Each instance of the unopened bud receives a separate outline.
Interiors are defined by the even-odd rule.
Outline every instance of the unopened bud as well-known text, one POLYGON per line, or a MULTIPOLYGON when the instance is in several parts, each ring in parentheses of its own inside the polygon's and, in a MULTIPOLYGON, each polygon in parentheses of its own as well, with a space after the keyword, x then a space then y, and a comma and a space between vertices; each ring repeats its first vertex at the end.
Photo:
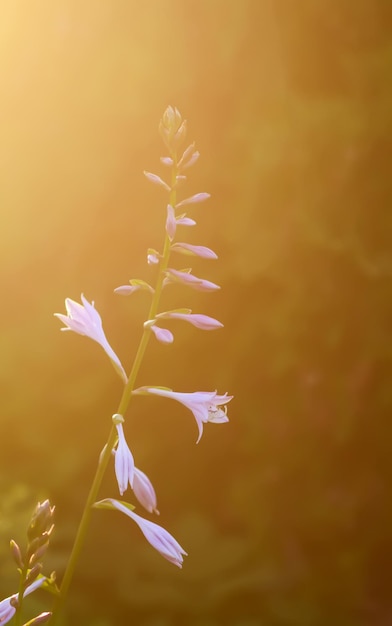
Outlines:
POLYGON ((28 572, 24 582, 24 588, 28 587, 30 584, 34 582, 42 571, 43 567, 43 563, 36 563, 28 572))
POLYGON ((28 567, 31 568, 35 565, 34 564, 41 560, 46 552, 49 545, 49 541, 46 541, 43 545, 38 548, 31 556, 28 563, 28 567))
POLYGON ((49 500, 45 500, 44 502, 38 503, 31 519, 29 527, 27 531, 27 535, 30 543, 34 538, 40 537, 44 532, 49 530, 52 525, 52 518, 54 513, 55 507, 51 507, 49 500))
POLYGON ((19 568, 23 569, 23 561, 20 548, 19 547, 17 543, 13 540, 11 540, 10 543, 10 547, 12 556, 15 562, 19 568))

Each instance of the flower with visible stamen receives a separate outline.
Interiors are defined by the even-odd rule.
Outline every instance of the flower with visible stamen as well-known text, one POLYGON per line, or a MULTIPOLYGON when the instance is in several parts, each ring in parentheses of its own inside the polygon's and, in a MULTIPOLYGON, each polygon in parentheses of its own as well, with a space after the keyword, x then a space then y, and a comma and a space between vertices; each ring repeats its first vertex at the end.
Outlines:
POLYGON ((167 560, 180 568, 182 567, 183 557, 188 555, 185 551, 169 532, 162 527, 155 523, 145 519, 135 513, 124 503, 111 498, 107 498, 94 504, 95 508, 104 508, 116 509, 131 518, 139 527, 148 542, 167 560))
POLYGON ((161 313, 156 316, 156 319, 175 319, 187 321, 196 327, 203 330, 212 330, 223 327, 222 323, 215 319, 206 315, 200 314, 184 313, 176 311, 170 311, 161 313))
POLYGON ((125 438, 122 421, 124 419, 118 414, 113 415, 113 421, 115 424, 118 436, 118 444, 115 453, 115 473, 118 484, 119 490, 121 497, 126 490, 127 490, 128 482, 133 489, 134 473, 134 460, 125 438))
POLYGON ((227 404, 233 397, 226 394, 220 396, 215 392, 187 392, 183 393, 179 392, 175 392, 170 389, 144 386, 131 392, 136 395, 156 395, 176 400, 192 411, 198 425, 199 435, 196 443, 199 442, 203 432, 203 424, 208 422, 217 423, 229 422, 225 409, 220 408, 227 404))
POLYGON ((94 302, 89 303, 82 293, 81 298, 82 304, 76 302, 69 298, 66 298, 65 303, 67 315, 55 313, 54 315, 60 319, 65 324, 65 328, 61 328, 62 331, 72 330, 78 334, 87 336, 100 344, 110 359, 117 372, 125 383, 128 379, 124 369, 119 359, 107 340, 103 330, 101 317, 94 306, 94 302))
POLYGON ((177 209, 185 205, 189 204, 202 202, 210 198, 210 194, 205 192, 202 192, 195 194, 183 200, 176 204, 176 209, 177 209))
POLYGON ((166 269, 166 275, 170 282, 179 282, 189 286, 197 290, 202 291, 214 291, 220 289, 220 286, 210 281, 196 277, 187 271, 181 271, 170 268, 166 269))
POLYGON ((134 478, 133 491, 135 495, 138 500, 147 511, 151 513, 155 513, 159 516, 159 512, 157 509, 157 500, 155 491, 153 486, 150 480, 145 473, 136 467, 134 469, 134 478))
POLYGON ((207 247, 198 245, 194 245, 180 242, 176 242, 175 244, 172 244, 171 249, 174 251, 187 255, 193 255, 198 256, 203 258, 214 259, 218 258, 217 254, 211 249, 207 247))

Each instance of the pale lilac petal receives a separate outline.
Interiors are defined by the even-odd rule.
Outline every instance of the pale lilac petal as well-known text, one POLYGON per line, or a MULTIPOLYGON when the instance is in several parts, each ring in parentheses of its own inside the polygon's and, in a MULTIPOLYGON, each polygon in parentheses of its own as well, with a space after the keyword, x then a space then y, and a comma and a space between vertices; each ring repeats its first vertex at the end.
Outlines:
POLYGON ((196 221, 183 215, 184 216, 179 216, 176 220, 177 225, 191 226, 196 225, 196 221))
POLYGON ((180 167, 182 167, 182 169, 185 169, 192 166, 198 159, 200 157, 200 153, 197 151, 195 151, 190 159, 180 167))
POLYGON ((188 204, 197 203, 202 202, 206 200, 210 197, 209 193, 202 192, 193 195, 183 200, 176 205, 176 208, 179 208, 188 204))
POLYGON ((114 499, 108 498, 96 504, 102 504, 109 503, 115 508, 129 517, 137 524, 148 542, 166 559, 180 568, 182 567, 183 559, 187 554, 171 534, 162 527, 155 523, 145 519, 135 513, 122 503, 114 499))
POLYGON ((157 254, 153 253, 149 253, 147 256, 147 263, 150 265, 155 265, 159 263, 159 258, 157 254))
POLYGON ((196 327, 203 330, 212 330, 223 327, 223 324, 214 318, 201 314, 182 313, 173 311, 159 314, 155 317, 158 319, 176 319, 186 321, 192 324, 196 327))
POLYGON ((163 162, 161 163, 167 166, 172 166, 173 164, 173 159, 170 157, 160 157, 160 161, 163 162))
POLYGON ((203 424, 210 421, 218 423, 228 421, 228 419, 222 419, 222 415, 219 413, 221 406, 227 404, 233 397, 226 394, 220 396, 215 392, 175 392, 169 389, 154 387, 142 387, 133 391, 134 395, 147 394, 156 395, 169 398, 178 401, 190 410, 193 414, 197 423, 199 434, 197 442, 199 442, 203 432, 203 424))
POLYGON ((97 342, 104 350, 109 357, 117 372, 126 384, 127 377, 125 372, 118 357, 108 342, 103 330, 101 318, 93 303, 89 303, 82 293, 81 298, 82 304, 76 302, 68 298, 65 301, 67 315, 59 314, 53 314, 63 322, 66 328, 60 330, 72 330, 78 334, 86 336, 97 342))
POLYGON ((127 285, 123 285, 114 289, 114 293, 118 294, 119 295, 126 296, 130 295, 135 291, 139 289, 139 287, 135 286, 127 285))
POLYGON ((163 187, 166 191, 170 192, 171 189, 167 183, 157 175, 147 171, 143 172, 147 179, 156 184, 163 187))
POLYGON ((212 291, 220 289, 220 286, 210 281, 196 277, 190 273, 168 268, 167 272, 167 276, 175 281, 180 282, 200 291, 212 291))
POLYGON ((172 245, 171 248, 173 250, 185 254, 195 255, 204 258, 213 259, 217 259, 218 257, 214 251, 207 247, 203 246, 187 244, 187 243, 178 242, 172 245))
POLYGON ((154 324, 150 326, 151 330, 154 334, 157 340, 162 343, 169 344, 173 342, 174 338, 172 333, 167 329, 161 328, 154 324))
POLYGON ((199 152, 195 150, 195 143, 192 143, 184 152, 178 164, 178 169, 184 169, 194 164, 200 156, 199 152))
POLYGON ((159 511, 157 509, 157 500, 155 491, 153 486, 150 480, 145 473, 136 467, 134 469, 134 479, 133 490, 135 495, 138 500, 147 511, 151 513, 155 512, 155 513, 159 515, 159 511))
POLYGON ((120 495, 123 495, 127 488, 129 483, 131 487, 133 487, 134 473, 134 461, 133 456, 129 448, 124 435, 122 423, 117 423, 116 427, 118 435, 118 444, 115 453, 115 473, 118 484, 120 495))

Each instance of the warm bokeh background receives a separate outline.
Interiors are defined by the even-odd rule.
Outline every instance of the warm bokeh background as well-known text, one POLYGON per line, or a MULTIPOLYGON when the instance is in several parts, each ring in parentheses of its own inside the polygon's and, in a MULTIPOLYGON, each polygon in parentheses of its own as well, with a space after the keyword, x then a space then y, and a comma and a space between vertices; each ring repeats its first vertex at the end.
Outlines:
MULTIPOLYGON (((222 291, 213 295, 174 290, 167 297, 167 306, 187 306, 222 319, 225 329, 211 334, 181 325, 172 348, 152 344, 138 382, 171 386, 178 390, 216 389, 234 394, 228 426, 207 425, 202 441, 195 447, 196 427, 190 412, 163 399, 139 398, 127 430, 138 464, 151 476, 159 495, 160 520, 190 552, 182 572, 152 551, 132 522, 113 513, 97 511, 69 599, 70 624, 93 626, 257 626, 385 626, 392 621, 391 388, 392 363, 391 146, 392 3, 387 0, 146 0, 2 0, 0 4, 0 113, 1 284, 0 597, 13 592, 17 578, 7 551, 10 537, 20 538, 35 501, 48 496, 57 505, 56 532, 47 566, 61 574, 97 459, 120 395, 120 383, 97 345, 79 336, 61 333, 52 312, 63 311, 64 296, 94 298, 111 343, 129 368, 149 301, 144 293, 125 300, 113 295, 113 288, 133 277, 149 278, 154 271, 145 264, 145 249, 161 245, 166 195, 143 179, 142 169, 165 173, 157 160, 164 152, 156 127, 167 104, 175 104, 189 121, 189 140, 195 139, 202 156, 190 174, 186 194, 209 190, 212 200, 189 211, 199 222, 190 239, 218 250, 219 261, 195 261, 194 272, 222 284, 222 291)), ((112 474, 102 490, 102 497, 117 494, 112 474)), ((47 597, 38 592, 32 602, 43 611, 47 597)))

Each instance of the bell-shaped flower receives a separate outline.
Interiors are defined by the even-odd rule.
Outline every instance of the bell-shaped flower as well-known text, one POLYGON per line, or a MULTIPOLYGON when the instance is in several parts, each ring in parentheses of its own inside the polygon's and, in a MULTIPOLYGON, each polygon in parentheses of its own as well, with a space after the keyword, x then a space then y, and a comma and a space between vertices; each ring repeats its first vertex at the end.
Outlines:
MULTIPOLYGON (((18 599, 18 594, 15 594, 6 598, 0 602, 0 625, 3 626, 12 619, 17 609, 12 604, 18 599)), ((33 582, 33 583, 26 588, 23 594, 23 598, 33 592, 44 583, 46 579, 45 577, 41 577, 33 582)))
POLYGON ((220 396, 215 392, 195 392, 187 393, 175 392, 169 389, 158 387, 152 387, 145 386, 131 392, 136 395, 156 395, 172 399, 178 401, 190 410, 191 410, 196 420, 199 432, 197 443, 199 442, 203 432, 203 424, 208 422, 217 423, 229 422, 226 412, 226 404, 234 397, 226 394, 220 396))
POLYGON ((177 209, 188 204, 199 203, 204 201, 210 198, 210 194, 205 192, 202 192, 195 194, 183 200, 176 204, 176 209, 177 209))
POLYGON ((157 500, 155 491, 153 486, 150 480, 146 474, 136 467, 135 466, 134 471, 133 491, 135 495, 138 500, 147 511, 151 513, 155 513, 159 515, 159 511, 157 509, 157 500))
POLYGON ((148 542, 166 559, 180 568, 182 567, 183 559, 187 554, 184 550, 171 534, 162 527, 155 523, 145 519, 138 515, 125 503, 109 498, 95 503, 95 508, 112 509, 116 509, 128 516, 137 524, 148 542))
POLYGON ((115 453, 115 473, 118 484, 120 495, 123 495, 127 488, 129 483, 133 489, 134 475, 135 468, 133 456, 129 448, 124 435, 123 426, 121 422, 117 423, 117 418, 122 418, 116 414, 113 416, 113 420, 116 426, 118 437, 118 444, 115 453))
POLYGON ((187 271, 181 271, 170 268, 166 269, 166 275, 170 282, 179 282, 186 285, 191 287, 196 290, 201 291, 214 291, 220 289, 220 286, 210 281, 203 279, 197 277, 187 271))
POLYGON ((175 311, 170 311, 161 313, 156 316, 157 319, 176 319, 186 321, 193 325, 197 328, 204 330, 212 330, 223 327, 223 324, 214 318, 201 314, 192 314, 191 311, 187 312, 175 311))
POLYGON ((123 367, 119 359, 111 347, 107 340, 103 330, 101 317, 94 306, 94 302, 89 303, 82 293, 81 298, 82 304, 76 302, 69 298, 66 298, 65 303, 67 315, 57 313, 53 314, 60 319, 65 324, 65 328, 61 328, 62 331, 71 330, 81 335, 85 335, 100 344, 110 359, 117 372, 125 383, 127 382, 127 377, 123 367))
POLYGON ((171 248, 174 251, 182 253, 182 254, 199 256, 199 257, 211 259, 217 259, 218 257, 214 251, 207 247, 198 245, 194 245, 186 243, 179 242, 172 245, 171 248))

